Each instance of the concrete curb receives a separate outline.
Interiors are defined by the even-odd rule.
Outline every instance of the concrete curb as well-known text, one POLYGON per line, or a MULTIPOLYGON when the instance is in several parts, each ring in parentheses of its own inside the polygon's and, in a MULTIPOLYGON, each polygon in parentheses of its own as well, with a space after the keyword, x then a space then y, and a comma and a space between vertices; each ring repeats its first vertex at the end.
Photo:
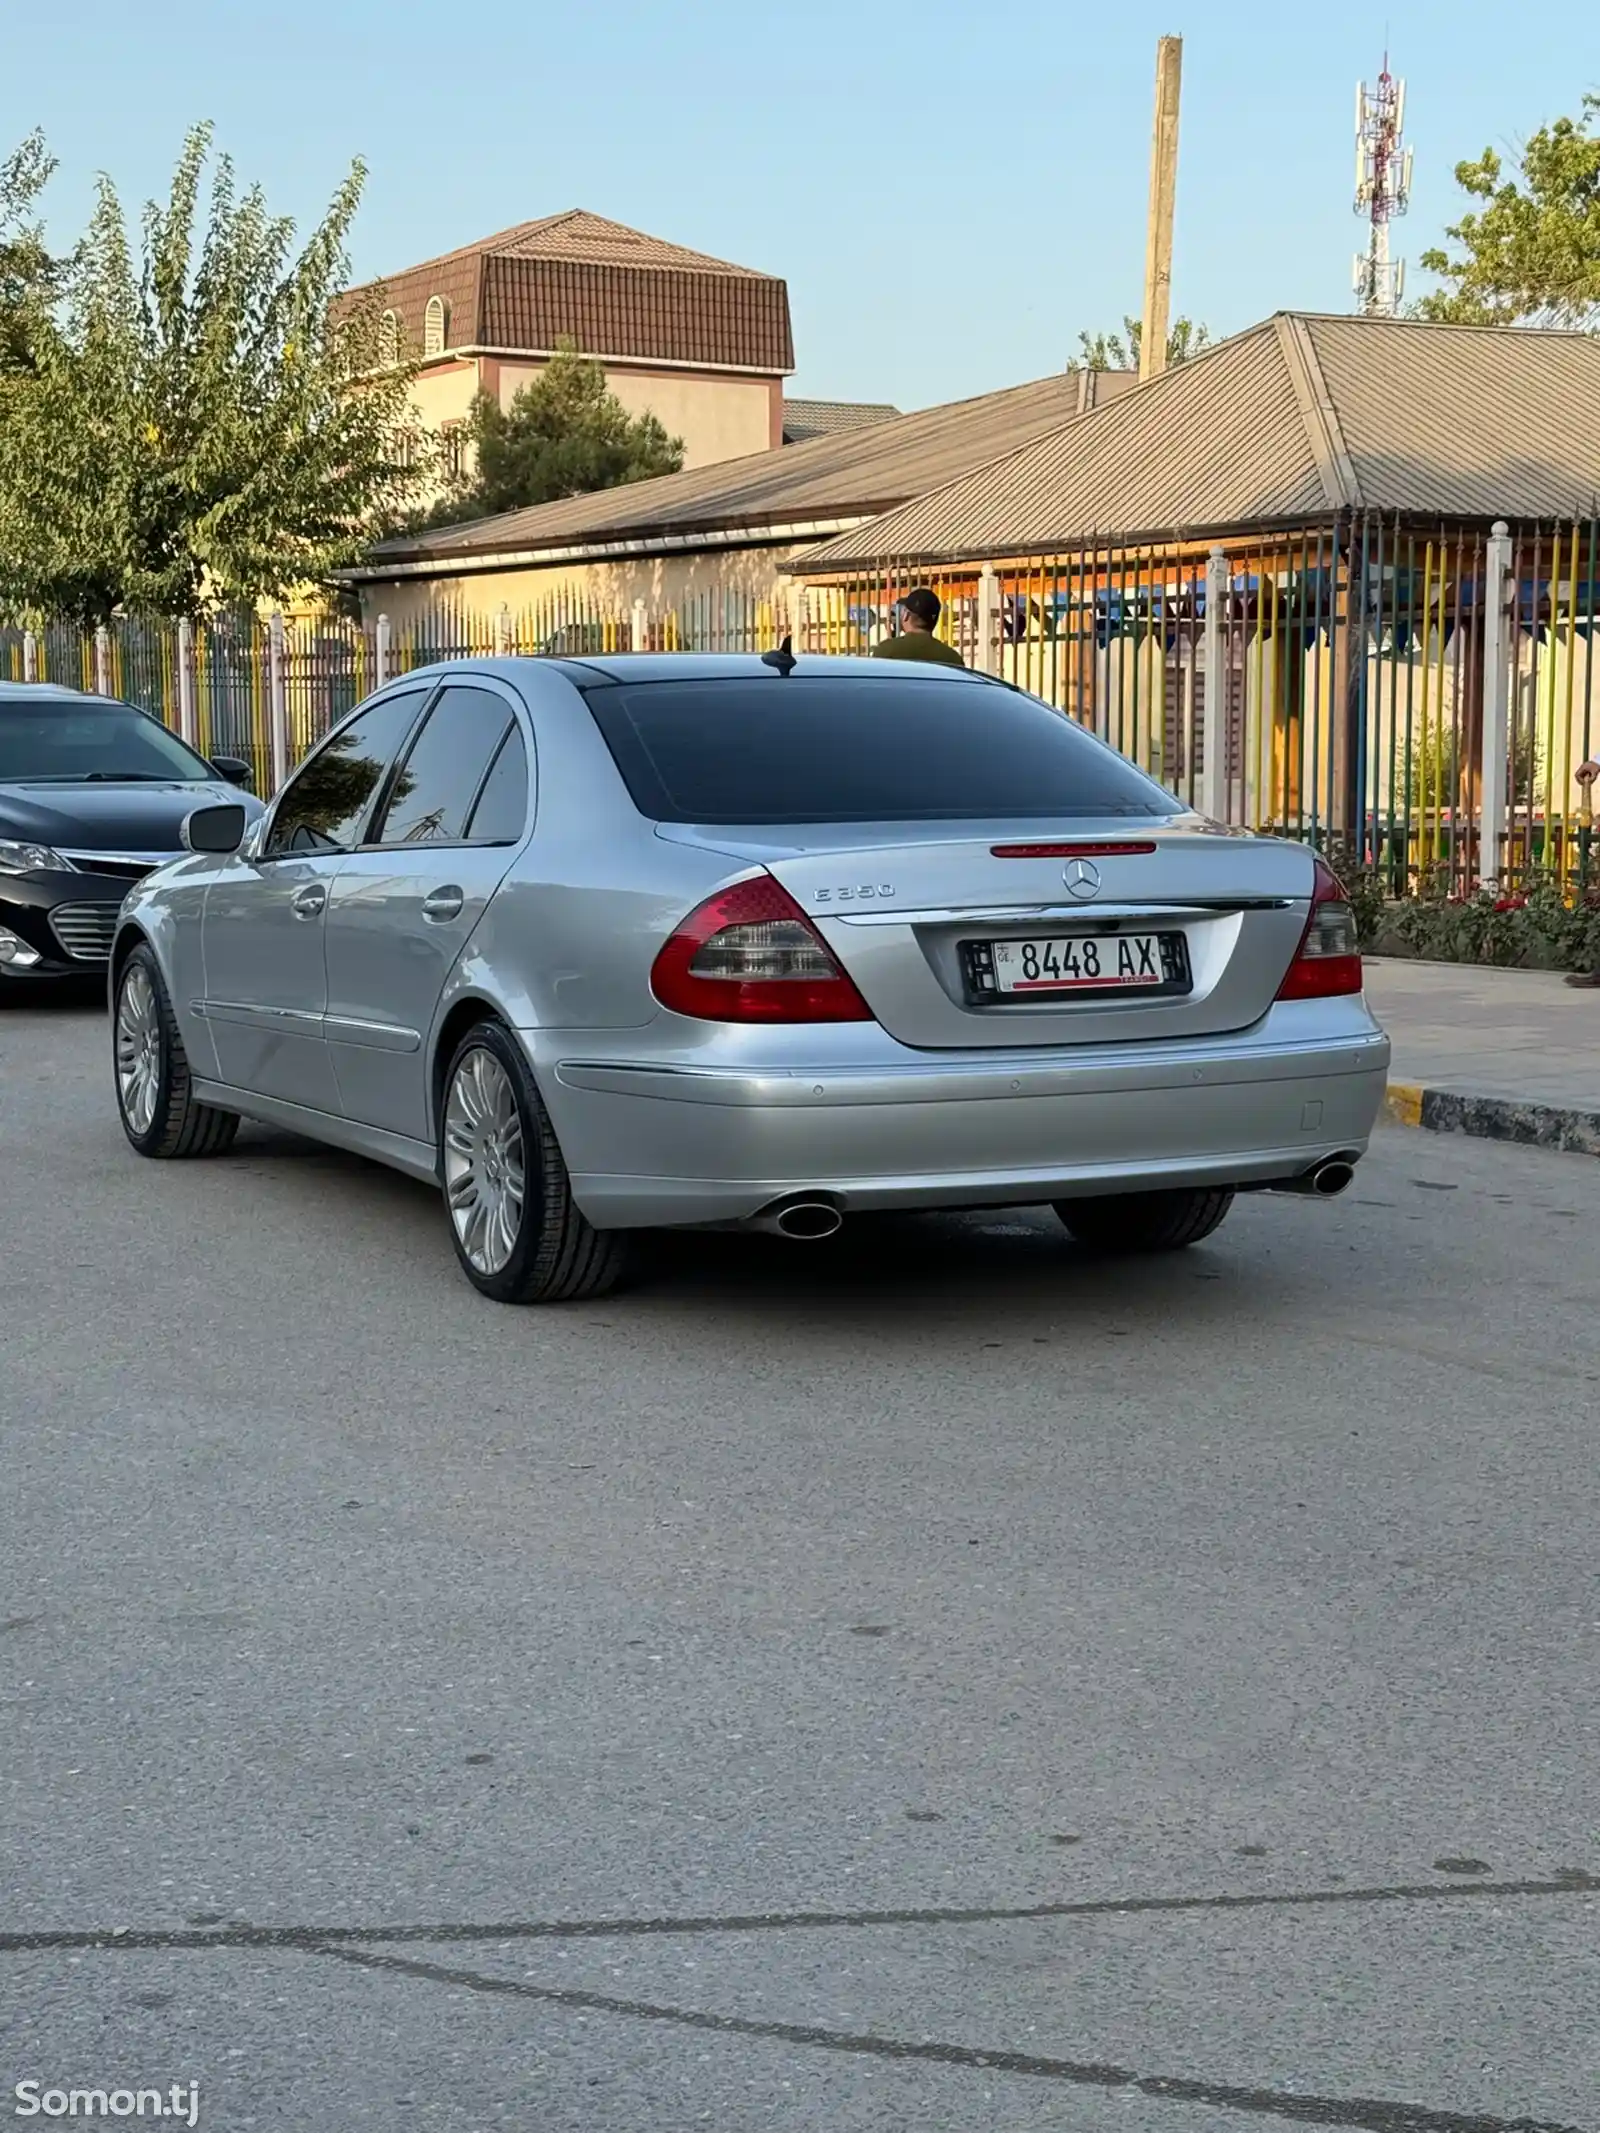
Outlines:
POLYGON ((1560 1107, 1477 1094, 1436 1089, 1392 1080, 1388 1085, 1385 1109, 1391 1123, 1435 1132, 1511 1142, 1600 1158, 1600 1112, 1560 1107))

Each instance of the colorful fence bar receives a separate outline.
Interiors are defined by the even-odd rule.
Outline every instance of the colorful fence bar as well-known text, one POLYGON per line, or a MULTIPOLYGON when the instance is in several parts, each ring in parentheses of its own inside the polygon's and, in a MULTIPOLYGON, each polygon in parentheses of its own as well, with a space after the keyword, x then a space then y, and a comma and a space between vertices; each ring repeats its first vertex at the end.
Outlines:
POLYGON ((1391 892, 1546 874, 1585 889, 1595 879, 1590 792, 1574 774, 1600 750, 1596 626, 1600 613, 1600 521, 1517 529, 1426 531, 1360 518, 1313 530, 1209 544, 1085 547, 1065 556, 932 569, 888 558, 848 583, 783 583, 768 597, 726 586, 662 607, 567 596, 494 612, 441 599, 418 620, 365 625, 336 617, 214 616, 190 625, 121 620, 105 630, 0 628, 0 676, 102 690, 148 708, 207 751, 245 757, 261 791, 272 790, 338 718, 385 678, 437 661, 517 655, 591 657, 623 650, 760 651, 789 635, 802 655, 867 652, 896 626, 895 604, 914 585, 931 585, 944 602, 940 631, 971 665, 1040 696, 1135 760, 1188 803, 1219 820, 1301 840, 1377 872, 1391 892))

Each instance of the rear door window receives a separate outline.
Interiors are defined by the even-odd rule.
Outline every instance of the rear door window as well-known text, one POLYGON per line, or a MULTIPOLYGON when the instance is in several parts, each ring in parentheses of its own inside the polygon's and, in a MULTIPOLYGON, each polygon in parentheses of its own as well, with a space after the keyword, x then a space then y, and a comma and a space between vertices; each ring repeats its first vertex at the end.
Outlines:
POLYGON ((592 687, 584 693, 634 803, 650 820, 702 824, 832 823, 1091 816, 1166 816, 1182 810, 1158 785, 1070 720, 1038 700, 1006 687, 923 675, 877 677, 771 676, 648 682, 592 687))
POLYGON ((383 845, 458 843, 465 839, 467 821, 513 718, 508 701, 493 690, 453 684, 443 689, 394 779, 382 825, 370 841, 383 845))

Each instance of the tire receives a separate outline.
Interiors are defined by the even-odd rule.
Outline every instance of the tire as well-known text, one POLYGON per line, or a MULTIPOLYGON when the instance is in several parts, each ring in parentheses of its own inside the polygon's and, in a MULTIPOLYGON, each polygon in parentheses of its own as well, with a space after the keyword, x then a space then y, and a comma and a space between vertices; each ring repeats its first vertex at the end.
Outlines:
POLYGON ((1053 1204, 1055 1213, 1075 1240, 1092 1250, 1122 1254, 1156 1253, 1187 1248, 1211 1235, 1225 1218, 1236 1196, 1231 1188, 1197 1188, 1060 1201, 1053 1204))
POLYGON ((577 1209, 560 1147, 521 1048, 501 1024, 486 1020, 468 1031, 449 1063, 442 1083, 439 1122, 439 1166, 450 1230, 459 1263, 471 1284, 491 1300, 521 1305, 594 1299, 615 1289, 633 1269, 632 1240, 626 1232, 598 1231, 577 1209))
POLYGON ((112 1010, 113 1077, 121 1123, 130 1145, 141 1155, 153 1159, 187 1159, 221 1155, 234 1142, 239 1117, 196 1100, 189 1061, 156 957, 143 942, 133 949, 117 974, 112 1010))

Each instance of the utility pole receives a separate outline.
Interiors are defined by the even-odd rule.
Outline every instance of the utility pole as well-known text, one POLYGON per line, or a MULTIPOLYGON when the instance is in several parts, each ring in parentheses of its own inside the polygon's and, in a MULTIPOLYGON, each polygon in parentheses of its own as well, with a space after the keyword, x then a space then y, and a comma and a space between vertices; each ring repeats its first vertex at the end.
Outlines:
POLYGON ((1163 35, 1158 46, 1139 371, 1140 383, 1159 375, 1166 366, 1170 318, 1173 232, 1178 149, 1182 38, 1163 35))

